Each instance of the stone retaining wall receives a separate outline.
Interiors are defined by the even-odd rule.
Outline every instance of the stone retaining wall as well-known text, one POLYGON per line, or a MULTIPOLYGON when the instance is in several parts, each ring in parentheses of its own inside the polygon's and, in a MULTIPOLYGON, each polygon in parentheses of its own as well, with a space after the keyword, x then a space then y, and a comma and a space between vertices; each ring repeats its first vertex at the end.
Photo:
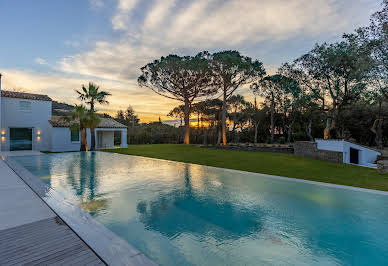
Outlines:
POLYGON ((343 153, 341 152, 332 151, 324 150, 317 149, 317 143, 315 142, 303 141, 299 141, 294 143, 294 152, 296 155, 322 160, 339 163, 343 163, 343 153))
POLYGON ((232 145, 224 146, 218 145, 212 146, 214 145, 210 146, 200 146, 202 147, 209 148, 213 148, 229 150, 235 150, 248 151, 267 152, 284 153, 293 154, 295 150, 291 147, 279 147, 269 146, 265 147, 265 146, 245 145, 232 145))

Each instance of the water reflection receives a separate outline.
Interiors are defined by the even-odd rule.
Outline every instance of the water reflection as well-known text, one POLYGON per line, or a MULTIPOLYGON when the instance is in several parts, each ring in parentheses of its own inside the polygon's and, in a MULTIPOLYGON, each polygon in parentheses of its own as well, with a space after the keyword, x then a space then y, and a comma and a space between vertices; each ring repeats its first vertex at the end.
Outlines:
POLYGON ((81 200, 78 206, 88 212, 92 215, 97 215, 99 212, 108 208, 109 202, 107 199, 103 198, 103 195, 97 193, 99 185, 99 181, 96 177, 97 170, 96 153, 94 152, 82 152, 77 156, 73 156, 72 158, 68 163, 70 167, 67 167, 68 171, 66 177, 67 175, 67 183, 70 184, 75 193, 81 200))
POLYGON ((219 240, 232 239, 245 236, 252 233, 261 231, 263 213, 260 213, 256 207, 255 210, 249 209, 233 204, 227 200, 228 196, 224 190, 219 189, 211 191, 205 187, 205 193, 198 193, 194 190, 191 182, 190 169, 190 165, 185 165, 184 186, 176 189, 169 193, 158 195, 158 197, 149 201, 142 201, 137 204, 137 211, 140 215, 140 219, 147 229, 158 231, 170 238, 174 238, 182 233, 209 234, 219 240))

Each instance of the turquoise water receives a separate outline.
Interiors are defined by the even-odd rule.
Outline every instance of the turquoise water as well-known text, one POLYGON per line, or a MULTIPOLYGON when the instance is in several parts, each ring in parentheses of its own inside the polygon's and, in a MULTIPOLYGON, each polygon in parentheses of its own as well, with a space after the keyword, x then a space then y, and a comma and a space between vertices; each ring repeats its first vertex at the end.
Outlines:
POLYGON ((160 265, 388 265, 388 196, 370 193, 262 177, 254 174, 239 173, 190 164, 100 152, 68 153, 39 156, 13 157, 21 164, 71 201, 90 213, 97 220, 160 265))

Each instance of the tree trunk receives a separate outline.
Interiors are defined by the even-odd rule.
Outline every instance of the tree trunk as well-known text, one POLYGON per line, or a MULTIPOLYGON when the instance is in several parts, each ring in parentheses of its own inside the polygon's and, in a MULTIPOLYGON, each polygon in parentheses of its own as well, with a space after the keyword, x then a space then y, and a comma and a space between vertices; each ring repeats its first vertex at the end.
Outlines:
POLYGON ((224 88, 223 97, 222 115, 222 145, 226 146, 225 145, 227 144, 226 127, 226 120, 227 106, 226 91, 224 88))
POLYGON ((290 143, 292 138, 293 128, 295 121, 295 117, 293 117, 292 121, 288 128, 288 130, 287 143, 290 143))
POLYGON ((233 124, 233 126, 231 134, 233 141, 234 142, 236 143, 237 141, 236 127, 236 123, 234 119, 233 124))
POLYGON ((275 102, 274 95, 272 92, 271 105, 271 144, 274 143, 274 129, 275 131, 274 124, 274 110, 275 102))
POLYGON ((326 124, 326 126, 324 130, 324 139, 329 139, 331 138, 330 133, 331 122, 331 118, 329 117, 327 117, 326 124))
POLYGON ((81 142, 80 151, 88 151, 87 146, 87 141, 86 130, 88 129, 82 129, 80 130, 81 132, 81 142))
POLYGON ((95 130, 94 128, 90 128, 91 141, 90 150, 91 151, 95 151, 96 149, 95 134, 95 130))
POLYGON ((217 145, 220 145, 221 143, 222 134, 221 130, 218 129, 217 131, 218 133, 217 141, 217 145))
POLYGON ((312 118, 310 115, 308 124, 306 128, 306 133, 310 140, 310 141, 314 141, 314 139, 312 135, 312 118))
MULTIPOLYGON (((95 151, 95 145, 96 147, 95 138, 95 132, 94 128, 90 128, 91 141, 90 150, 91 151, 95 151)), ((95 112, 94 111, 94 103, 95 102, 91 101, 90 106, 91 111, 95 112)))
POLYGON ((258 127, 260 123, 260 121, 254 123, 255 128, 254 141, 255 145, 257 143, 258 131, 258 127))
POLYGON ((331 139, 332 135, 331 132, 336 126, 335 122, 338 114, 337 114, 335 109, 330 111, 329 111, 326 122, 326 127, 324 130, 324 139, 331 139))
POLYGON ((184 144, 190 144, 190 107, 189 100, 187 99, 185 99, 184 116, 185 127, 184 144))
POLYGON ((381 100, 379 104, 379 109, 378 116, 374 122, 373 126, 372 126, 371 130, 375 135, 375 141, 377 148, 381 150, 384 149, 383 138, 383 119, 381 116, 381 104, 382 106, 381 100))

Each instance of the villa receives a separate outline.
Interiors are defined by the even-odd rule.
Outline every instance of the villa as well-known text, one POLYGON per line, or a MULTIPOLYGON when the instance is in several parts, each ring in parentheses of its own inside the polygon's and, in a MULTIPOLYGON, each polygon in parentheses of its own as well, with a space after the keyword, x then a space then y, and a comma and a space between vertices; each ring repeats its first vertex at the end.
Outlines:
MULTIPOLYGON (((47 95, 1 90, 1 75, 0 78, 0 110, 1 140, 0 151, 32 150, 37 151, 49 151, 53 152, 70 151, 76 151, 80 149, 80 131, 70 131, 69 124, 62 121, 60 117, 52 115, 52 99, 47 95)), ((111 118, 102 118, 99 126, 95 129, 96 147, 101 148, 114 147, 114 132, 120 132, 121 139, 121 143, 120 147, 127 148, 127 127, 111 118)), ((87 133, 87 140, 89 147, 91 142, 90 131, 88 128, 87 133)))

